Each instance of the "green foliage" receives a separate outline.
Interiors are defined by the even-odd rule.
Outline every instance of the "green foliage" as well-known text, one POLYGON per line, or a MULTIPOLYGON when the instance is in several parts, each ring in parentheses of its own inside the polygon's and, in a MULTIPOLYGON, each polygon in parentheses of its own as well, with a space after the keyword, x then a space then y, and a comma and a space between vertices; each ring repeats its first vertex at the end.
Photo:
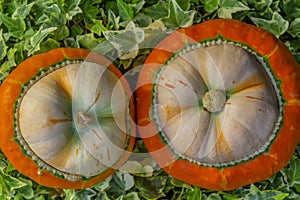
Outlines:
POLYGON ((135 184, 137 188, 140 192, 143 197, 147 199, 155 199, 166 196, 163 191, 166 185, 167 179, 167 177, 165 176, 161 176, 157 175, 159 176, 143 177, 135 177, 135 184))
POLYGON ((292 35, 294 38, 298 36, 300 33, 300 18, 297 18, 295 19, 291 22, 289 27, 288 28, 288 33, 292 35))
POLYGON ((223 18, 232 18, 232 14, 243 11, 247 11, 251 9, 250 8, 244 4, 240 2, 237 0, 228 1, 224 0, 219 0, 219 6, 218 13, 218 17, 223 18))
POLYGON ((201 190, 197 187, 195 187, 187 191, 187 200, 197 200, 201 199, 201 190))
POLYGON ((271 19, 269 20, 268 20, 261 18, 251 17, 251 20, 258 26, 269 31, 278 37, 283 34, 287 30, 289 26, 289 22, 282 17, 279 13, 275 12, 274 12, 271 19))
POLYGON ((24 35, 24 31, 26 30, 26 26, 25 21, 21 18, 15 18, 9 17, 1 13, 0 14, 0 19, 4 25, 8 30, 8 32, 11 36, 16 38, 18 39, 22 39, 24 35))
MULTIPOLYGON (((30 56, 60 47, 67 47, 93 49, 102 53, 108 57, 117 55, 120 59, 114 63, 123 70, 127 70, 133 67, 142 64, 149 51, 153 47, 173 30, 211 19, 218 18, 232 18, 258 26, 271 32, 285 43, 300 63, 300 0, 140 0, 16 0, 0 0, 0 83, 21 62, 30 56)), ((140 173, 132 172, 130 173, 119 171, 104 181, 91 188, 80 190, 60 190, 40 186, 17 172, 1 152, 0 155, 0 199, 35 199, 39 200, 58 199, 74 200, 89 199, 107 200, 111 199, 124 200, 157 199, 217 200, 222 199, 230 200, 253 199, 300 199, 300 171, 299 148, 289 164, 282 170, 267 180, 227 192, 216 192, 195 187, 174 179, 161 171, 156 171, 149 165, 136 165, 140 173)), ((138 141, 134 152, 146 152, 143 144, 138 141)))
POLYGON ((298 186, 300 183, 300 161, 297 157, 293 157, 289 164, 290 167, 288 168, 286 168, 281 171, 285 179, 285 181, 289 183, 289 186, 293 186, 297 184, 298 186))
POLYGON ((30 55, 36 51, 40 50, 40 43, 52 32, 58 29, 56 28, 58 27, 51 27, 49 28, 44 29, 42 28, 40 29, 31 37, 30 41, 30 45, 31 47, 28 52, 28 55, 30 55))
POLYGON ((134 15, 133 8, 128 4, 124 2, 122 1, 124 0, 117 0, 118 13, 119 13, 120 18, 124 21, 130 20, 132 19, 134 15))
POLYGON ((2 34, 2 30, 0 30, 0 59, 3 59, 6 55, 7 51, 7 47, 5 43, 5 41, 2 34))
POLYGON ((193 24, 193 19, 195 14, 195 10, 187 11, 182 10, 175 0, 170 0, 168 16, 167 16, 161 19, 168 28, 176 29, 180 27, 187 27, 193 24))

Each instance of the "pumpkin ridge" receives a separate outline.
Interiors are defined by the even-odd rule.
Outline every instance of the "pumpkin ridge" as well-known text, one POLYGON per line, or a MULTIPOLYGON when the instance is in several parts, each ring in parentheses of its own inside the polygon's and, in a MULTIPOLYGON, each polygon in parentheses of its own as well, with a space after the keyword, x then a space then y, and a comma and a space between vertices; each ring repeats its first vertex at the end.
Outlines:
POLYGON ((269 53, 266 55, 264 56, 267 58, 272 57, 270 56, 274 55, 275 52, 279 49, 279 45, 277 44, 273 50, 269 53))
POLYGON ((249 86, 247 86, 240 88, 237 89, 237 88, 229 90, 228 93, 229 95, 233 95, 242 91, 255 88, 259 88, 262 87, 262 83, 257 83, 249 86))

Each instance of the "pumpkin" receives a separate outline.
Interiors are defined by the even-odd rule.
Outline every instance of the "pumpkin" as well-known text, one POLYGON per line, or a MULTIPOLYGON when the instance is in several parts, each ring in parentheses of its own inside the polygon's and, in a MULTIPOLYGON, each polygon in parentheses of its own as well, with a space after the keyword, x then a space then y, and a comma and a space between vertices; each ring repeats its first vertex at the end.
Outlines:
POLYGON ((129 86, 118 69, 102 56, 83 49, 60 48, 42 54, 36 55, 22 62, 5 80, 0 88, 1 99, 0 104, 1 108, 0 119, 0 145, 1 149, 15 168, 41 185, 57 188, 71 188, 76 189, 89 187, 112 174, 129 156, 134 144, 135 127, 133 123, 134 111, 133 100, 130 96, 129 86))
POLYGON ((175 178, 200 187, 215 190, 231 190, 248 184, 267 179, 287 164, 293 153, 300 139, 300 68, 289 51, 281 41, 265 30, 239 21, 226 19, 216 19, 178 30, 167 37, 156 46, 148 57, 139 75, 136 91, 136 106, 139 131, 148 150, 160 166, 169 174, 175 178))

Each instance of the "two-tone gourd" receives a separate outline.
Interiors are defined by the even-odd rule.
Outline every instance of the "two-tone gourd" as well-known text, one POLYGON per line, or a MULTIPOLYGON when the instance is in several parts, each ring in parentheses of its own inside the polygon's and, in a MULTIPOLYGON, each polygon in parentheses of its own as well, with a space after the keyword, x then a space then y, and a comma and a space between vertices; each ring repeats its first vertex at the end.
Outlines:
POLYGON ((1 149, 15 168, 38 183, 47 186, 57 188, 87 188, 112 174, 129 156, 134 144, 135 127, 133 122, 134 114, 133 100, 130 96, 130 89, 120 71, 102 56, 83 49, 59 48, 46 53, 36 55, 22 62, 5 80, 0 87, 0 105, 1 109, 0 116, 0 145, 1 149))
POLYGON ((268 178, 287 164, 300 140, 300 68, 286 46, 270 33, 254 26, 233 20, 218 19, 209 21, 174 32, 160 43, 148 57, 140 73, 136 93, 136 105, 139 130, 149 151, 161 167, 174 178, 205 188, 216 190, 228 190, 268 178))

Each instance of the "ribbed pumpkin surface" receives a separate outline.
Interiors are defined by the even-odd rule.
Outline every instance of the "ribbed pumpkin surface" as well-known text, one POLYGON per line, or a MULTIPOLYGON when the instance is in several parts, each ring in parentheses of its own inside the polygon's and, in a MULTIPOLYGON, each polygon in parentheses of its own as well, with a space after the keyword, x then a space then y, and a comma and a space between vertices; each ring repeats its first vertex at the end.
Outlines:
POLYGON ((232 44, 224 44, 205 47, 195 47, 188 52, 180 54, 166 64, 160 71, 155 80, 153 105, 152 118, 157 118, 156 123, 162 129, 161 133, 174 150, 180 155, 197 162, 215 166, 235 163, 252 157, 263 151, 274 137, 281 119, 277 97, 281 98, 275 91, 271 82, 260 63, 248 52, 242 48, 232 44))
POLYGON ((130 134, 134 134, 134 130, 131 117, 133 110, 132 100, 128 96, 130 92, 125 80, 120 80, 121 74, 117 69, 101 56, 82 49, 58 49, 32 57, 22 63, 9 75, 0 88, 0 94, 10 98, 2 98, 0 103, 3 109, 1 116, 0 126, 5 128, 1 129, 1 148, 11 162, 18 170, 41 184, 52 187, 65 188, 81 188, 90 186, 112 174, 128 156, 133 144, 133 139, 130 134), (45 58, 50 58, 50 62, 44 61, 45 58))
POLYGON ((154 158, 165 171, 177 179, 202 187, 215 190, 231 190, 258 181, 266 179, 286 165, 293 153, 300 139, 300 126, 298 122, 300 117, 300 68, 286 46, 271 34, 257 27, 233 20, 218 19, 209 21, 174 32, 159 44, 148 57, 140 73, 136 91, 137 115, 140 132, 148 149, 154 158))

